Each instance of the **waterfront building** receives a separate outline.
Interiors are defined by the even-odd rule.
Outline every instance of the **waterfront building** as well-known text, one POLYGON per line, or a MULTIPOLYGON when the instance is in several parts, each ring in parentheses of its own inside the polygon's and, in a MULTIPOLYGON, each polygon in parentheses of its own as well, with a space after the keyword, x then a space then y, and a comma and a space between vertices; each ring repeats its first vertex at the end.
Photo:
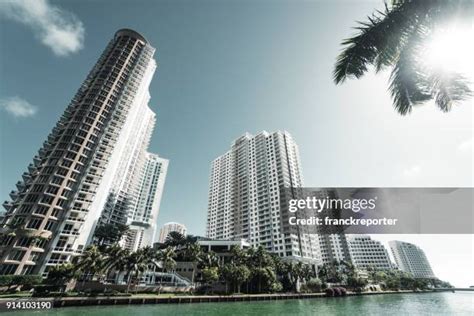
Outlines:
POLYGON ((411 274, 416 278, 436 278, 434 274, 427 258, 423 250, 417 246, 413 244, 407 242, 399 241, 390 241, 389 244, 391 250, 396 264, 400 270, 407 272, 411 274))
MULTIPOLYGON (((246 239, 253 247, 262 246, 267 250, 289 260, 300 260, 316 264, 324 263, 321 252, 334 253, 332 242, 326 238, 319 238, 317 232, 305 233, 284 230, 281 217, 284 212, 285 203, 282 199, 287 193, 291 194, 293 188, 303 187, 303 179, 298 146, 289 133, 285 131, 270 133, 264 131, 254 136, 247 133, 235 140, 228 151, 214 160, 211 167, 206 236, 213 239, 246 239)), ((337 234, 342 242, 346 240, 343 234, 337 234)), ((346 255, 341 257, 350 260, 347 250, 346 255)))
POLYGON ((152 228, 158 212, 159 202, 167 163, 146 151, 155 120, 155 116, 148 106, 150 96, 148 89, 156 68, 156 63, 153 57, 155 50, 143 36, 132 30, 124 29, 118 31, 109 43, 59 120, 17 185, 17 190, 10 192, 11 200, 3 203, 7 210, 1 226, 2 241, 0 248, 0 274, 46 274, 50 267, 69 262, 94 240, 94 232, 98 224, 109 223, 131 224, 131 228, 137 232, 136 237, 128 236, 123 246, 144 245, 145 233, 139 234, 136 226, 152 228), (146 177, 162 177, 154 181, 146 177))
MULTIPOLYGON (((237 247, 244 250, 250 248, 251 246, 247 241, 243 239, 231 240, 222 240, 212 239, 201 237, 197 237, 196 243, 200 246, 203 253, 207 253, 211 252, 214 253, 219 264, 221 266, 229 262, 232 255, 231 251, 233 247, 237 247)), ((201 277, 201 270, 198 265, 194 262, 187 262, 181 261, 177 263, 175 271, 181 276, 190 280, 192 279, 193 271, 194 269, 195 278, 200 279, 201 277)))
POLYGON ((186 236, 187 232, 187 228, 182 224, 174 222, 169 222, 164 224, 160 231, 160 232, 158 240, 159 243, 163 243, 165 242, 167 237, 170 232, 177 232, 183 235, 184 236, 186 236))
POLYGON ((357 268, 362 269, 373 268, 377 270, 388 270, 392 268, 392 264, 388 253, 385 247, 381 242, 371 239, 371 237, 367 235, 347 235, 347 239, 351 256, 352 262, 357 268))

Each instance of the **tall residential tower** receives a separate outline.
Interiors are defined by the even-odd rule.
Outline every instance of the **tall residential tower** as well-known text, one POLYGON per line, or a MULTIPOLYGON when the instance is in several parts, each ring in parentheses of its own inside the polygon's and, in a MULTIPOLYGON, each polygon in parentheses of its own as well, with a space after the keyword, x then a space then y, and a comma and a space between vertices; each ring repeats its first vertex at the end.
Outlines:
POLYGON ((230 150, 212 162, 208 206, 207 230, 206 236, 213 239, 245 239, 253 246, 262 246, 267 250, 285 258, 305 261, 317 264, 322 264, 321 246, 328 244, 322 242, 317 234, 298 234, 284 231, 281 223, 282 203, 282 191, 291 188, 303 187, 303 180, 298 147, 289 133, 280 131, 272 133, 264 131, 254 136, 247 133, 236 140, 230 150))
POLYGON ((390 241, 389 244, 396 264, 400 270, 407 272, 411 274, 416 278, 435 278, 434 274, 427 258, 423 250, 417 246, 413 244, 401 241, 390 241))
POLYGON ((130 225, 131 231, 122 243, 132 249, 143 244, 144 235, 155 234, 149 230, 154 229, 167 163, 154 155, 146 152, 155 121, 155 115, 148 106, 150 98, 148 89, 156 68, 156 63, 153 56, 155 50, 144 37, 132 30, 122 29, 117 32, 106 48, 37 154, 17 185, 18 189, 10 194, 12 200, 3 203, 7 210, 1 228, 2 240, 0 248, 0 274, 36 274, 47 273, 49 266, 68 262, 94 240, 95 228, 102 223, 121 223, 130 225))

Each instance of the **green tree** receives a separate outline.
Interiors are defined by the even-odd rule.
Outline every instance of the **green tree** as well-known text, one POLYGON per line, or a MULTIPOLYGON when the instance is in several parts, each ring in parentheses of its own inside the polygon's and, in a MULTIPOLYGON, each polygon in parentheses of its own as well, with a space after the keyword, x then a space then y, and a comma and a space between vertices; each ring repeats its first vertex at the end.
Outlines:
POLYGON ((47 277, 44 282, 49 285, 54 285, 59 286, 63 290, 66 284, 73 279, 78 278, 79 274, 74 265, 70 263, 63 264, 54 266, 49 269, 47 277))
POLYGON ((155 264, 156 253, 154 251, 151 247, 145 247, 137 250, 138 251, 133 252, 127 257, 126 262, 126 268, 128 272, 127 290, 127 294, 130 288, 131 283, 133 276, 137 283, 140 279, 141 274, 147 271, 148 267, 155 264))
POLYGON ((7 287, 6 291, 9 292, 9 291, 17 289, 19 287, 24 286, 29 287, 40 284, 42 281, 42 277, 39 275, 0 275, 0 287, 7 287))
POLYGON ((245 251, 245 250, 238 246, 234 245, 235 246, 232 246, 230 251, 231 255, 231 261, 236 264, 240 265, 241 264, 246 264, 249 258, 248 252, 245 251))
POLYGON ((105 259, 104 257, 104 271, 108 279, 111 272, 115 272, 115 279, 117 279, 121 273, 126 270, 128 263, 128 258, 130 255, 130 251, 124 248, 117 244, 109 246, 104 250, 105 259))
POLYGON ((175 259, 176 257, 176 253, 174 247, 169 246, 159 251, 157 255, 157 259, 160 261, 163 272, 169 272, 176 268, 176 263, 175 259))
POLYGON ((312 278, 306 282, 306 287, 312 292, 320 292, 322 288, 322 282, 320 279, 316 278, 312 278))
POLYGON ((179 248, 184 246, 185 245, 187 241, 185 236, 182 234, 178 232, 175 231, 171 231, 167 236, 164 243, 167 246, 175 247, 179 248))
POLYGON ((212 286, 211 285, 219 280, 219 269, 216 267, 207 267, 203 269, 202 270, 202 279, 204 283, 208 286, 212 286))
POLYGON ((273 258, 264 248, 260 246, 255 251, 252 247, 247 250, 247 265, 251 270, 252 279, 257 283, 257 290, 259 293, 262 292, 263 286, 267 287, 276 280, 276 276, 274 262, 273 258))
POLYGON ((368 71, 369 66, 373 66, 377 72, 391 67, 391 72, 389 88, 395 109, 403 116, 411 112, 413 107, 432 99, 441 111, 448 112, 454 104, 468 97, 472 94, 467 82, 462 74, 451 71, 446 72, 438 67, 426 66, 423 62, 426 44, 438 28, 453 21, 466 24, 470 27, 472 20, 473 1, 455 0, 393 0, 390 6, 386 4, 384 11, 378 11, 356 27, 358 33, 354 36, 343 41, 344 49, 337 59, 334 72, 334 79, 337 84, 344 82, 348 78, 360 78, 368 71))
POLYGON ((216 253, 212 251, 207 251, 209 252, 202 252, 200 256, 199 263, 199 267, 203 268, 218 267, 219 265, 219 258, 216 254, 216 253))
POLYGON ((191 282, 194 283, 195 273, 196 270, 198 265, 198 261, 201 259, 201 255, 202 251, 200 245, 196 243, 192 243, 187 245, 185 250, 184 251, 184 257, 185 257, 187 261, 192 262, 193 268, 191 282))
POLYGON ((349 276, 347 279, 346 284, 347 282, 347 286, 357 291, 361 291, 368 283, 368 281, 359 277, 353 276, 349 276))
POLYGON ((81 255, 75 259, 73 263, 76 271, 82 272, 82 279, 84 283, 87 280, 93 280, 95 276, 102 272, 104 267, 104 256, 103 254, 96 245, 91 245, 86 248, 81 255))
POLYGON ((240 293, 240 289, 242 284, 248 280, 251 274, 251 273, 248 267, 244 265, 226 264, 222 269, 222 275, 226 283, 226 288, 229 283, 233 286, 233 292, 240 293))
POLYGON ((316 275, 314 271, 311 267, 311 266, 307 264, 303 264, 301 270, 301 276, 303 280, 307 281, 315 277, 316 277, 316 275))
POLYGON ((371 278, 372 282, 377 283, 383 282, 387 278, 387 274, 385 272, 381 271, 375 271, 371 276, 371 278))
POLYGON ((97 227, 94 233, 94 237, 96 238, 98 246, 99 245, 115 243, 119 242, 129 229, 128 225, 119 224, 115 224, 110 223, 106 224, 103 224, 97 227))

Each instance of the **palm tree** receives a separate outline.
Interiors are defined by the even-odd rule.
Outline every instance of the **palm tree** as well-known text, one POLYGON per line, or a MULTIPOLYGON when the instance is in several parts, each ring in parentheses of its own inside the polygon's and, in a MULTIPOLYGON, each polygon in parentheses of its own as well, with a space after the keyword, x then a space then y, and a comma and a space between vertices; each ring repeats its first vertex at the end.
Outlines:
POLYGON ((326 283, 329 277, 329 273, 327 264, 321 265, 323 266, 318 267, 318 278, 322 281, 326 283))
POLYGON ((247 256, 248 258, 248 265, 251 269, 252 275, 254 279, 257 279, 258 291, 259 292, 263 291, 262 290, 263 281, 266 281, 267 286, 276 279, 274 262, 272 257, 269 254, 264 248, 260 246, 255 250, 249 248, 247 256))
POLYGON ((291 289, 296 292, 298 279, 298 274, 299 274, 297 270, 298 269, 295 263, 291 261, 288 261, 284 263, 284 271, 286 275, 286 276, 290 282, 291 289))
POLYGON ((128 273, 127 292, 128 294, 132 279, 134 273, 135 275, 135 280, 139 280, 141 274, 145 272, 151 264, 155 264, 155 261, 156 255, 152 248, 148 246, 148 247, 141 248, 134 252, 129 255, 126 260, 126 265, 128 273))
POLYGON ((233 262, 236 264, 245 264, 248 260, 249 256, 247 252, 238 246, 234 245, 235 246, 232 246, 230 251, 232 259, 232 263, 233 262))
POLYGON ((233 285, 233 292, 237 292, 240 293, 242 283, 246 282, 250 278, 251 272, 246 265, 237 265, 232 263, 224 266, 220 271, 223 278, 226 282, 226 292, 228 292, 228 284, 233 285))
POLYGON ((219 267, 219 258, 216 253, 212 251, 207 251, 209 252, 203 252, 201 253, 201 257, 199 260, 199 264, 202 269, 207 268, 219 267))
POLYGON ((127 261, 130 254, 129 250, 124 248, 117 244, 107 247, 105 251, 104 270, 107 276, 110 271, 115 271, 117 278, 121 272, 125 270, 127 266, 127 261))
POLYGON ((198 261, 200 260, 202 251, 200 245, 196 243, 191 243, 193 244, 188 244, 185 250, 184 251, 184 256, 188 261, 192 262, 193 268, 191 282, 194 283, 195 271, 197 267, 198 261))
POLYGON ((99 245, 114 243, 119 242, 124 235, 129 229, 128 225, 120 224, 113 224, 107 223, 109 224, 103 224, 97 227, 94 233, 94 237, 96 238, 98 246, 99 245))
POLYGON ((301 275, 303 280, 308 281, 316 276, 313 270, 310 265, 306 264, 305 263, 302 267, 302 273, 301 275))
POLYGON ((344 268, 343 267, 344 274, 348 277, 356 277, 357 273, 357 270, 355 266, 352 262, 343 260, 342 259, 341 264, 344 268))
POLYGON ((185 236, 185 244, 190 245, 188 244, 193 244, 198 243, 196 242, 200 239, 199 238, 198 236, 194 236, 194 235, 189 234, 185 236))
MULTIPOLYGON (((176 260, 175 262, 176 253, 174 247, 168 246, 168 247, 159 251, 156 255, 156 259, 160 261, 163 272, 168 272, 172 270, 176 267, 176 260)), ((161 284, 163 280, 161 276, 161 284)))
POLYGON ((103 271, 104 265, 104 258, 103 254, 96 245, 91 245, 85 249, 81 256, 76 259, 74 263, 74 266, 77 271, 81 271, 83 274, 83 283, 89 278, 93 279, 97 274, 103 271))
POLYGON ((165 243, 166 246, 178 247, 179 248, 185 245, 186 243, 186 237, 182 234, 178 232, 174 231, 171 231, 167 236, 164 243, 165 243))
POLYGON ((48 271, 48 275, 45 281, 46 284, 48 284, 60 286, 60 291, 63 291, 67 283, 78 276, 78 273, 75 268, 73 264, 69 263, 54 266, 48 271))
MULTIPOLYGON (((440 110, 448 112, 454 104, 469 97, 472 93, 465 78, 462 74, 451 71, 442 71, 439 67, 427 66, 423 61, 427 49, 426 44, 438 28, 450 21, 454 20, 472 23, 472 17, 473 1, 453 0, 393 0, 391 5, 386 5, 384 11, 378 11, 357 27, 358 34, 343 41, 344 50, 338 57, 334 72, 334 81, 338 84, 344 82, 348 78, 361 78, 368 70, 368 66, 374 66, 376 72, 392 67, 389 87, 395 108, 400 114, 405 115, 411 112, 412 108, 429 100, 433 100, 440 110)), ((466 41, 472 40, 466 37, 466 41)))

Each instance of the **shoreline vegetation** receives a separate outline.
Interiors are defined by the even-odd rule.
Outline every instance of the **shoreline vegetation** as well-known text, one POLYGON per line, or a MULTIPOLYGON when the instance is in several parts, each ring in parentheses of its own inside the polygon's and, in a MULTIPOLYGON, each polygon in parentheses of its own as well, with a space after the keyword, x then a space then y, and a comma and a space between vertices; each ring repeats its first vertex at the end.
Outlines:
POLYGON ((242 248, 235 245, 221 253, 214 253, 210 249, 204 250, 199 243, 200 237, 192 236, 184 236, 176 232, 171 232, 165 242, 153 248, 147 247, 131 252, 120 247, 117 242, 121 237, 122 232, 115 234, 107 233, 93 245, 87 248, 70 263, 51 267, 46 278, 38 275, 0 275, 0 301, 31 299, 46 300, 67 306, 71 304, 93 304, 172 303, 191 302, 287 299, 321 297, 340 297, 348 295, 361 295, 421 292, 438 288, 451 288, 451 284, 435 279, 420 279, 400 270, 392 269, 381 270, 371 266, 361 270, 350 262, 333 260, 335 261, 317 266, 299 261, 286 260, 261 248, 242 248), (185 270, 178 267, 185 267, 189 277, 184 284, 166 281, 167 276, 177 276, 185 270))

